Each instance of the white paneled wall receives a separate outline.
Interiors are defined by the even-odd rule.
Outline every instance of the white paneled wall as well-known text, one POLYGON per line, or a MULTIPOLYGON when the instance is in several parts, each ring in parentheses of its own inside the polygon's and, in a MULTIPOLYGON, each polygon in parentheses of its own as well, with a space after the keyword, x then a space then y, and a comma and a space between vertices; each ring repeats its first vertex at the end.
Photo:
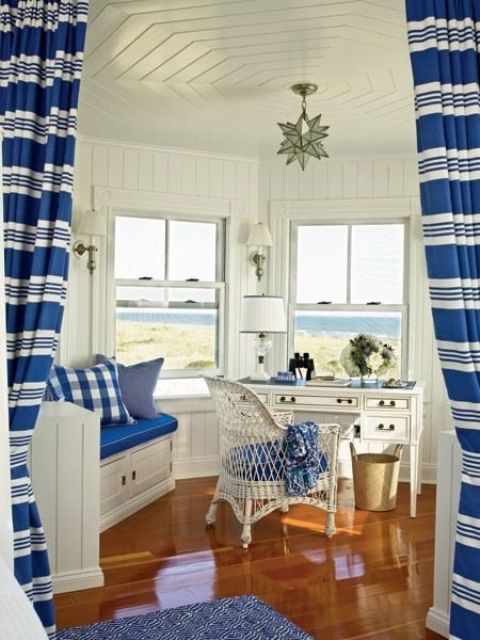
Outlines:
MULTIPOLYGON (((359 201, 367 199, 388 199, 409 198, 417 202, 419 192, 416 159, 392 160, 368 160, 336 162, 330 160, 310 163, 304 173, 296 166, 286 167, 281 159, 271 163, 262 163, 260 167, 259 194, 259 217, 266 222, 271 222, 272 203, 279 201, 322 201, 321 211, 327 210, 324 200, 348 200, 353 210, 359 201)), ((413 241, 410 250, 410 278, 411 296, 409 348, 409 373, 412 378, 424 382, 425 392, 423 466, 425 479, 435 481, 437 438, 439 431, 451 428, 450 412, 435 346, 427 286, 425 263, 419 215, 413 222, 413 241)), ((348 451, 342 447, 342 459, 348 462, 348 451)), ((274 271, 280 267, 273 263, 268 266, 274 271)), ((319 211, 318 220, 323 215, 319 211)))
MULTIPOLYGON (((170 213, 189 213, 181 207, 206 209, 210 204, 214 211, 230 206, 233 213, 229 220, 230 238, 229 255, 226 266, 227 278, 234 286, 227 288, 227 302, 230 320, 226 338, 228 353, 233 354, 228 363, 228 375, 239 377, 251 369, 252 350, 248 346, 248 340, 238 332, 238 305, 242 296, 256 290, 255 276, 247 261, 248 250, 244 243, 250 222, 257 220, 258 194, 258 161, 245 158, 115 144, 100 141, 80 140, 77 150, 74 207, 74 226, 81 213, 91 209, 99 192, 105 200, 127 201, 131 203, 158 203, 158 211, 174 206, 170 213)), ((63 365, 84 366, 91 364, 93 354, 98 351, 110 353, 114 328, 107 304, 109 283, 112 277, 108 270, 107 258, 109 239, 101 240, 97 259, 98 267, 93 276, 88 273, 85 261, 72 256, 67 306, 59 358, 63 365)), ((211 402, 207 399, 167 402, 163 409, 177 416, 179 420, 177 443, 177 477, 208 475, 218 468, 218 434, 211 402)))
MULTIPOLYGON (((285 167, 281 159, 261 163, 248 159, 145 147, 137 147, 83 139, 79 144, 76 169, 75 216, 93 207, 94 193, 101 189, 117 194, 128 194, 128 199, 158 198, 159 210, 164 209, 163 203, 179 196, 204 203, 232 201, 243 211, 241 223, 229 247, 230 260, 227 265, 227 280, 237 303, 244 294, 256 291, 256 282, 247 260, 248 250, 244 244, 249 224, 258 218, 269 222, 272 201, 323 201, 321 209, 325 210, 325 200, 343 200, 353 203, 367 199, 418 198, 418 183, 415 159, 311 162, 304 173, 296 166, 285 167)), ((430 310, 426 289, 425 266, 419 219, 417 219, 411 255, 411 281, 413 302, 411 309, 409 347, 411 376, 425 384, 425 431, 423 455, 425 478, 432 481, 435 477, 437 432, 451 427, 450 414, 434 344, 430 310)), ((109 278, 105 262, 105 242, 98 255, 99 268, 92 278, 83 261, 72 258, 69 296, 60 357, 62 362, 74 365, 88 364, 95 350, 106 350, 111 341, 112 323, 105 315, 105 292, 109 278)), ((177 439, 176 477, 199 476, 215 473, 218 467, 217 431, 210 401, 203 399, 162 402, 163 409, 178 416, 180 426, 177 439)), ((227 350, 236 355, 227 368, 229 375, 239 376, 250 370, 250 349, 233 324, 227 330, 227 350)), ((273 289, 273 279, 264 278, 261 286, 264 290, 273 289)), ((275 264, 267 264, 268 269, 276 269, 275 264)), ((348 460, 347 450, 343 459, 348 460)))

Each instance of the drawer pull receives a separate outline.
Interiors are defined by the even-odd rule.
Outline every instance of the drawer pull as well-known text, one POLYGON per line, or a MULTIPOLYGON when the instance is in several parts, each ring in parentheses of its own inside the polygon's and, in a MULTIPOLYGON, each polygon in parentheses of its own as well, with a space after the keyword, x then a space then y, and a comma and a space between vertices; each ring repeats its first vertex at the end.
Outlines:
POLYGON ((342 403, 342 399, 341 398, 337 398, 337 403, 341 404, 342 403))
POLYGON ((351 405, 353 402, 354 401, 350 398, 337 398, 337 403, 339 403, 340 404, 345 402, 351 405))
POLYGON ((378 426, 378 430, 384 431, 388 430, 389 431, 393 431, 395 430, 395 426, 394 424, 390 424, 389 423, 388 428, 385 424, 381 423, 378 426))
POLYGON ((281 402, 285 402, 286 400, 285 396, 281 396, 280 399, 281 402))
POLYGON ((124 474, 121 479, 121 483, 123 487, 124 486, 126 485, 126 477, 124 474))
POLYGON ((352 399, 348 399, 348 404, 352 404, 353 400, 352 402, 352 399))
POLYGON ((247 399, 246 395, 241 395, 240 398, 241 401, 246 401, 247 399))
POLYGON ((295 403, 296 402, 296 398, 295 397, 291 397, 290 399, 292 403, 295 403))
POLYGON ((383 400, 381 400, 378 402, 379 406, 383 406, 385 405, 385 401, 383 400))
POLYGON ((136 479, 136 472, 134 469, 132 472, 132 480, 135 481, 136 479))
POLYGON ((390 402, 390 406, 393 407, 397 406, 396 405, 396 404, 395 400, 391 400, 390 402))

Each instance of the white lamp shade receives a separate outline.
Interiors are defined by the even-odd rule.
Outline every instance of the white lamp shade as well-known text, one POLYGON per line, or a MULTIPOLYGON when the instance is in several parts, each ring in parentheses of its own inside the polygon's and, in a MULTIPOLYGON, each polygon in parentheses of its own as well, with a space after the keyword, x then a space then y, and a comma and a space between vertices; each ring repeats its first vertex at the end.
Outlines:
POLYGON ((84 212, 76 229, 76 233, 80 235, 101 236, 106 236, 106 217, 103 212, 95 211, 84 212))
POLYGON ((264 224, 259 223, 251 226, 248 238, 246 244, 250 246, 267 247, 273 244, 271 235, 268 226, 264 224))
POLYGON ((240 331, 243 333, 285 333, 287 330, 287 324, 284 301, 282 297, 251 295, 253 296, 245 296, 242 301, 241 316, 241 326, 240 331))

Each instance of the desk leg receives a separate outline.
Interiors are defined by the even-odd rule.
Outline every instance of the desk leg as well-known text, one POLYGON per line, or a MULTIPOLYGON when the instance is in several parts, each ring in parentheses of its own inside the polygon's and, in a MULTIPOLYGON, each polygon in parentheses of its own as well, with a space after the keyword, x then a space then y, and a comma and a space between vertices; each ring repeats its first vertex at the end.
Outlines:
POLYGON ((410 446, 410 517, 416 517, 416 502, 418 479, 418 475, 419 454, 418 447, 416 444, 410 446))
POLYGON ((421 495, 422 489, 422 474, 423 452, 423 433, 421 433, 419 438, 418 453, 418 461, 417 482, 417 486, 416 491, 417 495, 421 495))

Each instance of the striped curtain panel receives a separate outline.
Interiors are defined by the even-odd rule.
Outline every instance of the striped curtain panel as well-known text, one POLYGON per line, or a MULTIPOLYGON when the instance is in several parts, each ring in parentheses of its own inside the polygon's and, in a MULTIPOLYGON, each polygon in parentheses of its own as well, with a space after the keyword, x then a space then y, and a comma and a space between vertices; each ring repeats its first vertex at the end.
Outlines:
POLYGON ((82 67, 88 5, 88 0, 0 0, 0 125, 4 131, 3 152, 3 170, 7 344, 9 392, 11 468, 14 534, 14 557, 15 575, 29 597, 50 637, 54 638, 55 628, 51 581, 45 538, 30 481, 27 465, 28 450, 57 344, 65 301, 72 201, 73 167, 79 86, 82 67))
POLYGON ((407 0, 408 35, 415 88, 420 183, 424 236, 434 323, 438 349, 458 437, 463 450, 463 466, 461 496, 457 523, 450 628, 452 639, 475 640, 480 639, 480 285, 480 93, 479 89, 480 5, 479 0, 407 0))

